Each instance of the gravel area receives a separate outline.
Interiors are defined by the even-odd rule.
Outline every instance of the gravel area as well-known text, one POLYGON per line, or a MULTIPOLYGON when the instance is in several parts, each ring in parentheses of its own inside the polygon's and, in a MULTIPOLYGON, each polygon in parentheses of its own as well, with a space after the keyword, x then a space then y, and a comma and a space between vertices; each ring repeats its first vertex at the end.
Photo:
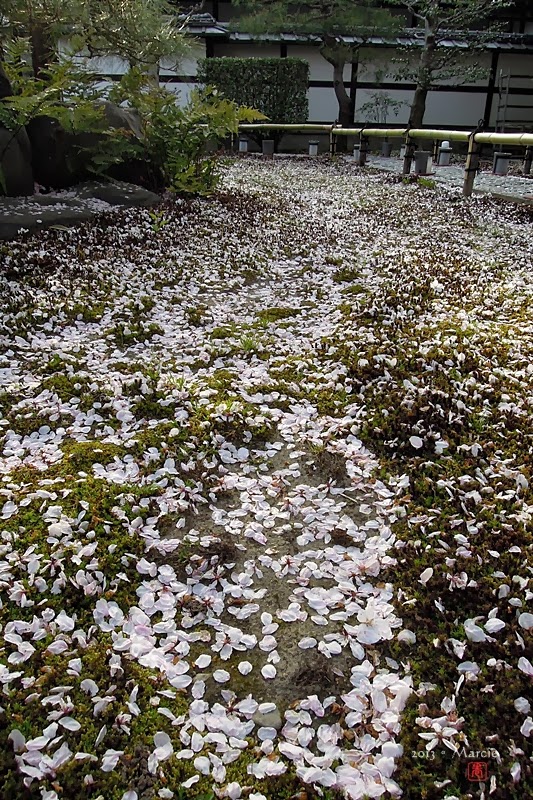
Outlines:
MULTIPOLYGON (((510 174, 506 176, 497 176, 486 170, 481 170, 476 177, 473 192, 481 194, 491 194, 524 200, 533 201, 533 179, 510 174)), ((432 166, 430 177, 441 185, 462 190, 464 175, 464 165, 453 164, 446 167, 432 166)), ((368 165, 374 168, 390 172, 401 174, 404 161, 397 157, 388 158, 371 155, 368 159, 368 165)))

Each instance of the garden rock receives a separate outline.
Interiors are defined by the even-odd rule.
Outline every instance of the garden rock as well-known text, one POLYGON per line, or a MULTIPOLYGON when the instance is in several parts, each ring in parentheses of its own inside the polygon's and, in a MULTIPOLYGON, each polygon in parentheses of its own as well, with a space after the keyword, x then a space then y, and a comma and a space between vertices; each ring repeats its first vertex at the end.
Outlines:
POLYGON ((143 138, 140 116, 137 112, 132 109, 123 108, 109 101, 106 101, 102 104, 105 117, 110 128, 117 129, 125 129, 131 133, 139 139, 143 138))
POLYGON ((28 230, 53 226, 70 226, 93 217, 98 213, 114 211, 133 206, 149 207, 159 201, 159 196, 140 187, 116 181, 107 183, 92 181, 80 185, 69 191, 35 195, 30 198, 0 198, 0 239, 12 239, 22 230, 28 230))
POLYGON ((29 139, 24 129, 14 132, 0 125, 0 164, 4 185, 3 190, 7 196, 12 197, 28 196, 33 194, 34 186, 31 158, 31 147, 29 139))
MULTIPOLYGON (((64 189, 90 177, 90 173, 87 166, 88 160, 87 150, 96 150, 105 137, 106 133, 94 132, 70 133, 55 119, 42 115, 31 120, 26 127, 31 143, 33 158, 34 179, 40 185, 46 188, 64 189)), ((101 104, 107 126, 112 129, 124 129, 130 136, 140 139, 142 135, 141 122, 138 114, 130 109, 125 109, 108 101, 101 104)), ((114 178, 139 183, 148 183, 140 179, 146 171, 146 165, 141 169, 137 166, 133 168, 127 164, 119 164, 112 172, 114 178)))
POLYGON ((82 178, 82 174, 78 173, 73 169, 72 157, 72 138, 58 121, 48 116, 42 116, 34 117, 27 125, 26 129, 31 143, 34 178, 37 183, 44 187, 64 188, 70 186, 78 180, 82 178))

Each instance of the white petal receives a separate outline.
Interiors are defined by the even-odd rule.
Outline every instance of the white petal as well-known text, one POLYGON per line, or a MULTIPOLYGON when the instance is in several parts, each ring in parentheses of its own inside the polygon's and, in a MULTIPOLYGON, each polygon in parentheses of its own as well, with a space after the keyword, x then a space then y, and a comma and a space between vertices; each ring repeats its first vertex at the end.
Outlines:
POLYGON ((418 581, 424 585, 429 581, 432 576, 434 572, 433 568, 426 568, 421 574, 418 581))
POLYGON ((226 787, 226 796, 232 800, 238 800, 242 795, 241 785, 236 782, 230 782, 226 787))
POLYGON ((416 436, 411 436, 409 440, 411 445, 416 449, 420 449, 424 445, 423 441, 420 437, 416 436))
POLYGON ((192 694, 195 699, 199 699, 203 697, 205 693, 205 682, 200 680, 195 682, 192 688, 192 694))
POLYGON ((521 713, 525 714, 529 713, 531 706, 529 701, 524 697, 518 697, 514 702, 515 709, 521 713))
POLYGON ((526 674, 532 676, 533 676, 533 666, 529 660, 525 657, 521 657, 518 661, 518 668, 526 674))
POLYGON ((211 765, 209 758, 202 756, 197 756, 194 761, 194 766, 197 771, 204 775, 208 775, 210 771, 211 765))
POLYGON ((98 686, 92 679, 85 679, 81 682, 80 686, 83 691, 88 693, 91 697, 96 695, 99 691, 98 686))
POLYGON ((485 630, 490 633, 495 633, 501 630, 505 627, 505 622, 497 618, 492 618, 487 621, 484 625, 485 630))
POLYGON ((251 672, 253 668, 252 664, 248 661, 243 661, 238 664, 238 668, 239 672, 243 675, 247 675, 251 672))
POLYGON ((258 738, 262 741, 275 739, 277 735, 276 729, 272 727, 260 727, 257 732, 258 738))
POLYGON ((77 731, 81 728, 81 724, 77 721, 71 717, 62 717, 58 720, 59 724, 68 730, 73 731, 77 731))
POLYGON ((305 637, 299 641, 298 646, 299 648, 303 649, 307 649, 315 647, 317 645, 317 641, 315 638, 311 637, 305 637))
POLYGON ((12 743, 15 753, 22 752, 25 747, 26 740, 23 734, 17 729, 13 729, 9 734, 8 738, 12 743))
POLYGON ((523 628, 527 630, 533 628, 533 614, 527 613, 521 613, 518 618, 519 625, 523 628))
POLYGON ((261 669, 261 673, 265 679, 272 679, 276 677, 277 671, 275 667, 271 664, 267 664, 261 669))
POLYGON ((416 635, 413 631, 406 629, 399 632, 397 636, 398 641, 405 642, 411 644, 416 643, 416 635))
POLYGON ((230 675, 227 671, 222 669, 218 669, 213 673, 213 677, 216 682, 221 683, 225 683, 230 679, 230 675))

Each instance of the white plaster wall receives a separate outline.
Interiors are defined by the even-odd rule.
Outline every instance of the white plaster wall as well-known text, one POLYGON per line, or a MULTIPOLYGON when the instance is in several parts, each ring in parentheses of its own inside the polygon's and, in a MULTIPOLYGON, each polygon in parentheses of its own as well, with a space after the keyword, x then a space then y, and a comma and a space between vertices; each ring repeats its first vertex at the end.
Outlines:
POLYGON ((192 83, 169 83, 165 85, 167 89, 175 94, 177 98, 178 106, 185 106, 189 99, 191 92, 195 88, 196 84, 192 83))
POLYGON ((491 64, 491 53, 481 53, 474 57, 466 55, 464 52, 458 51, 456 59, 453 68, 457 68, 458 72, 457 76, 443 80, 434 80, 435 85, 444 85, 451 86, 458 85, 486 87, 489 80, 491 64), (463 80, 462 73, 463 67, 466 75, 467 70, 480 68, 481 72, 480 77, 474 80, 463 80))
MULTIPOLYGON (((362 48, 360 52, 360 61, 358 75, 359 81, 376 81, 376 75, 381 70, 384 74, 384 82, 393 82, 402 68, 401 64, 395 63, 395 59, 401 58, 407 60, 410 70, 415 70, 420 51, 416 50, 404 54, 397 50, 390 48, 383 49, 375 48, 362 48)), ((491 62, 491 57, 489 53, 484 53, 475 58, 469 58, 458 51, 458 63, 472 66, 477 63, 484 71, 484 75, 473 81, 468 81, 468 85, 486 86, 488 80, 491 62)), ((452 85, 456 83, 462 83, 460 74, 457 79, 438 80, 434 82, 441 85, 452 85)), ((400 82, 410 82, 409 78, 405 79, 399 78, 400 82)))
MULTIPOLYGON (((369 47, 360 49, 360 57, 358 71, 358 80, 368 82, 376 80, 376 73, 382 72, 384 77, 381 79, 386 82, 393 82, 402 66, 392 61, 401 54, 393 48, 371 48, 369 47)), ((410 56, 410 61, 414 63, 416 59, 414 54, 410 56)), ((402 58, 407 58, 407 54, 402 54, 402 58)))
POLYGON ((234 43, 214 42, 214 57, 236 57, 245 58, 243 57, 271 58, 280 56, 280 48, 279 44, 247 43, 234 42, 234 43))
POLYGON ((188 56, 184 58, 176 65, 172 59, 163 59, 160 64, 160 75, 166 75, 196 76, 197 70, 198 60, 205 57, 206 51, 203 42, 194 45, 188 56))
MULTIPOLYGON (((287 56, 295 58, 301 58, 308 61, 310 68, 310 80, 322 80, 333 81, 333 67, 321 56, 318 46, 298 45, 288 45, 287 47, 287 56)), ((346 64, 344 70, 343 75, 345 83, 349 83, 351 75, 351 64, 346 64)))
POLYGON ((533 54, 513 54, 504 52, 500 54, 498 62, 498 69, 511 70, 511 73, 519 74, 533 77, 533 54))
MULTIPOLYGON (((508 106, 506 116, 506 122, 511 125, 513 121, 522 122, 533 122, 533 95, 522 95, 513 93, 509 95, 508 106), (524 108, 513 108, 513 105, 527 106, 524 108)), ((494 106, 496 110, 497 102, 495 99, 494 106)))
MULTIPOLYGON (((484 113, 486 92, 452 92, 431 92, 428 97, 425 124, 445 126, 475 126, 484 113)), ((361 48, 358 81, 372 81, 377 67, 387 70, 390 76, 384 79, 391 83, 398 67, 391 62, 398 52, 391 49, 361 48)), ((333 87, 311 87, 308 92, 309 104, 309 119, 318 122, 332 122, 338 115, 338 106, 333 87)), ((498 68, 525 76, 511 80, 511 89, 533 88, 533 54, 512 54, 504 53, 500 55, 498 68)), ((280 57, 280 44, 233 43, 229 44, 214 42, 215 56, 250 57, 280 57)), ((332 68, 313 46, 287 44, 288 56, 304 58, 310 63, 310 80, 332 81, 332 68)), ((197 59, 205 57, 205 46, 203 42, 198 42, 189 56, 175 70, 170 62, 162 63, 161 75, 195 76, 197 72, 197 59)), ((111 56, 91 59, 84 59, 90 68, 103 75, 123 75, 128 65, 124 60, 111 56)), ((533 95, 520 95, 512 92, 509 102, 527 105, 527 109, 509 109, 508 120, 533 120, 533 95)), ((412 91, 401 88, 399 81, 399 88, 389 92, 393 98, 407 103, 396 116, 390 115, 389 124, 402 125, 407 122, 412 91)), ((178 95, 180 105, 186 103, 194 83, 168 83, 166 87, 178 95)), ((371 89, 357 89, 355 120, 359 122, 365 121, 359 110, 363 104, 370 100, 371 89)), ((495 124, 497 99, 495 95, 492 112, 491 125, 495 124)), ((344 76, 347 85, 350 79, 351 65, 346 65, 344 76)), ((481 61, 488 66, 491 58, 491 53, 481 55, 481 61)), ((476 84, 482 87, 486 86, 487 80, 481 78, 476 84)), ((68 42, 63 42, 63 51, 68 50, 68 42)))
POLYGON ((451 126, 477 126, 478 122, 484 115, 486 96, 484 92, 477 93, 465 92, 439 92, 429 92, 424 120, 424 125, 451 126))
POLYGON ((309 108, 309 120, 313 122, 317 122, 332 123, 338 116, 339 110, 338 103, 333 88, 311 87, 308 92, 309 108))
MULTIPOLYGON (((521 89, 533 90, 533 55, 523 54, 511 54, 505 53, 500 55, 498 63, 498 77, 501 70, 505 73, 509 72, 512 76, 509 82, 510 89, 508 99, 508 106, 506 114, 506 124, 513 126, 513 121, 524 124, 533 122, 533 94, 520 94, 521 89), (513 105, 523 105, 527 108, 512 108, 513 105), (517 75, 523 77, 512 77, 517 75)), ((491 118, 491 125, 496 126, 498 119, 498 105, 499 101, 498 92, 499 81, 497 80, 495 98, 494 96, 491 118)), ((504 87, 508 81, 504 80, 504 87)), ((500 119, 503 112, 503 108, 500 114, 500 119)), ((502 95, 501 102, 505 99, 502 95)))
POLYGON ((70 45, 69 41, 65 39, 61 39, 58 44, 59 51, 63 56, 73 57, 74 61, 81 66, 85 66, 92 71, 98 74, 105 75, 113 75, 122 76, 128 69, 128 61, 113 55, 90 58, 88 51, 81 51, 75 52, 70 45))

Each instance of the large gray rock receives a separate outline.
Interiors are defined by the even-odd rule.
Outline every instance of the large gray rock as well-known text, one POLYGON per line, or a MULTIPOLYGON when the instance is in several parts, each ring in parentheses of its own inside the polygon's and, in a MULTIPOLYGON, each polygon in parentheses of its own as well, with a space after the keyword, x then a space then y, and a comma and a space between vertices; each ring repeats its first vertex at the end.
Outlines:
POLYGON ((141 140, 143 136, 141 122, 139 115, 135 110, 121 107, 109 101, 104 101, 103 105, 104 115, 110 128, 117 129, 124 129, 131 133, 141 140))
POLYGON ((30 142, 26 132, 23 128, 14 132, 0 125, 0 168, 2 172, 0 181, 1 189, 0 194, 5 194, 10 197, 28 196, 34 193, 34 182, 32 168, 32 155, 30 142))
POLYGON ((34 118, 27 124, 26 129, 31 143, 34 178, 37 183, 44 187, 64 188, 72 185, 83 177, 83 170, 77 170, 74 165, 72 142, 72 138, 58 121, 48 116, 43 115, 34 118))
MULTIPOLYGON (((44 187, 60 189, 70 187, 91 176, 88 164, 90 150, 96 151, 105 138, 106 133, 90 132, 73 134, 65 130, 57 120, 47 116, 39 116, 30 121, 27 127, 33 154, 33 165, 35 181, 44 187)), ((122 129, 135 138, 142 139, 142 129, 139 115, 133 110, 120 107, 106 100, 101 105, 106 125, 112 129, 122 129)), ((124 180, 134 180, 137 176, 138 168, 133 172, 119 164, 113 172, 114 177, 124 180)))

